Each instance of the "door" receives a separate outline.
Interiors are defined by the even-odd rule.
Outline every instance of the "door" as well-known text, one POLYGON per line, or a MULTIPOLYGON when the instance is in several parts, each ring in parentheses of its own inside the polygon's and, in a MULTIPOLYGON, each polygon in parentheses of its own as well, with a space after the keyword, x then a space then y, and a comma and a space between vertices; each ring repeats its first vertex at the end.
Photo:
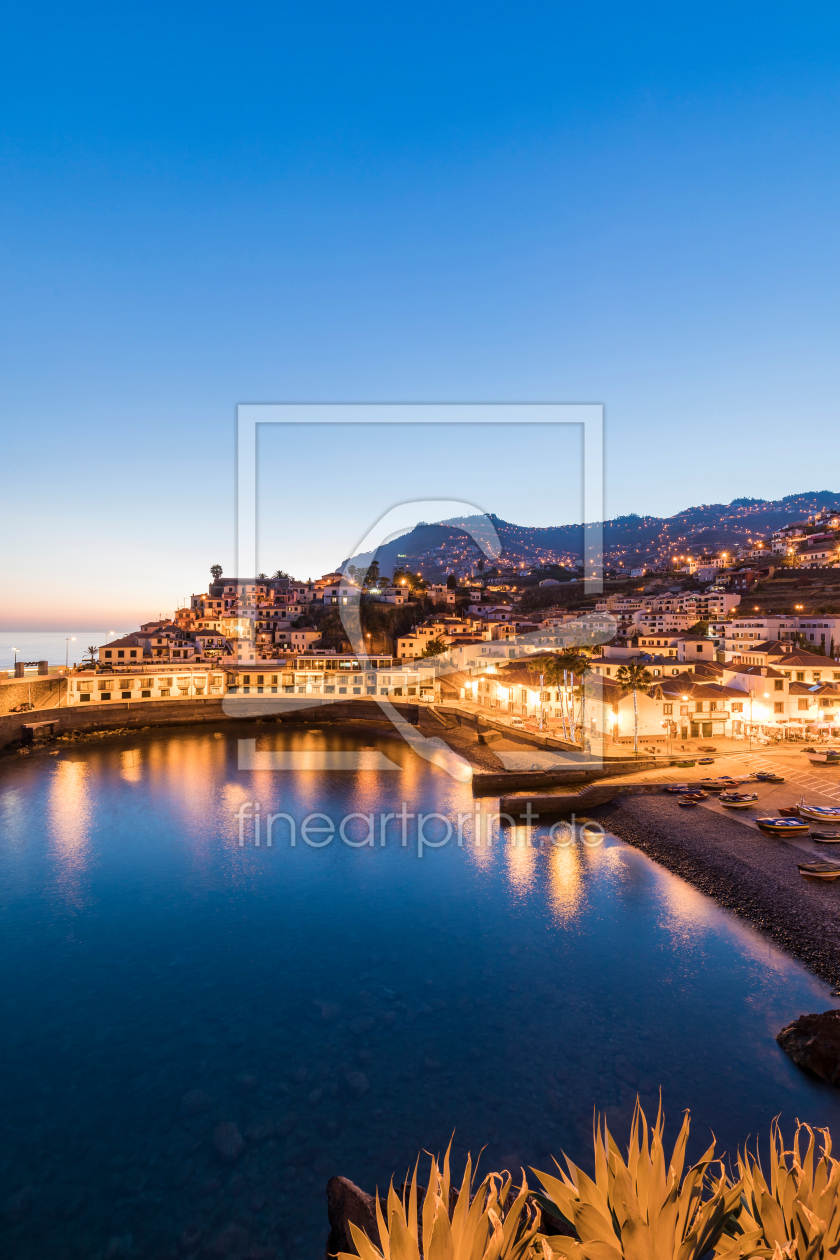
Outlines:
POLYGON ((712 723, 711 722, 707 723, 702 723, 702 736, 705 738, 711 737, 712 733, 712 723))

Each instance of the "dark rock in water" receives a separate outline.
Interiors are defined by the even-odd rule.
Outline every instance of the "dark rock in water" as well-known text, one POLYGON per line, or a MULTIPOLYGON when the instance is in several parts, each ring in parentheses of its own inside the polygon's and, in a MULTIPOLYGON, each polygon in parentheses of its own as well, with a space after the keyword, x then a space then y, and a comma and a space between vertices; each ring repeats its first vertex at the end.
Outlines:
POLYGON ((805 1071, 821 1080, 840 1086, 840 1010, 831 1010, 822 1013, 803 1015, 780 1031, 776 1039, 792 1060, 805 1071))
POLYGON ((258 1117, 251 1121, 245 1130, 245 1136, 249 1141, 258 1142, 272 1137, 275 1132, 275 1125, 272 1119, 268 1117, 258 1117))
POLYGON ((352 1070, 345 1073, 345 1080, 349 1089, 357 1098, 361 1098, 370 1088, 370 1084, 366 1075, 360 1071, 352 1070))
POLYGON ((348 1026, 353 1033, 359 1035, 369 1031, 375 1026, 375 1019, 370 1016, 359 1016, 352 1020, 348 1026))
POLYGON ((11 1223, 16 1223, 30 1210, 35 1198, 35 1191, 33 1185, 26 1185, 9 1196, 4 1202, 2 1212, 5 1219, 11 1223))
POLYGON ((340 1008, 339 1004, 326 1002, 315 999, 312 1004, 319 1008, 322 1022, 332 1022, 338 1019, 340 1015, 340 1008))
POLYGON ((215 1237, 207 1249, 210 1255, 216 1257, 243 1256, 247 1251, 250 1240, 249 1231, 243 1227, 235 1224, 230 1224, 215 1237))
POLYGON ((185 1226, 180 1236, 178 1244, 179 1250, 187 1254, 194 1252, 198 1247, 202 1238, 202 1228, 197 1224, 192 1224, 185 1226))
MULTIPOLYGON (((325 1253, 325 1260, 340 1252, 357 1253, 350 1229, 351 1222, 369 1238, 378 1244, 379 1234, 375 1212, 375 1199, 346 1178, 335 1176, 329 1179, 326 1187, 328 1218, 331 1227, 325 1253)), ((386 1205, 380 1200, 384 1215, 386 1205)))
POLYGON ((197 1114, 208 1109, 212 1105, 212 1101, 207 1094, 198 1089, 193 1089, 184 1094, 181 1100, 181 1104, 184 1110, 190 1114, 197 1114))
POLYGON ((244 1140, 235 1123, 231 1122, 221 1122, 215 1126, 213 1133, 214 1146, 218 1154, 225 1160, 234 1161, 242 1154, 245 1146, 244 1140))

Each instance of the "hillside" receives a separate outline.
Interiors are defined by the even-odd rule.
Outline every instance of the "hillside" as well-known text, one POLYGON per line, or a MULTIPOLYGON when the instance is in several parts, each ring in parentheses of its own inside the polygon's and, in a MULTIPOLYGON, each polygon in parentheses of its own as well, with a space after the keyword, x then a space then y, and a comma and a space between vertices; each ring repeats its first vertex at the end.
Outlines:
MULTIPOLYGON (((651 563, 685 552, 716 551, 768 535, 782 525, 803 519, 821 509, 840 507, 840 492, 822 491, 791 495, 779 500, 737 499, 728 504, 706 504, 688 508, 668 518, 628 515, 603 522, 605 563, 625 567, 651 563)), ((432 523, 422 522, 405 535, 379 548, 376 554, 382 572, 390 574, 395 567, 408 567, 432 581, 450 572, 465 573, 483 554, 464 527, 467 523, 485 533, 487 518, 479 516, 432 523)), ((502 567, 529 567, 535 564, 556 564, 574 567, 582 562, 583 526, 523 527, 490 514, 503 550, 495 562, 502 567)), ((368 564, 374 557, 372 553, 351 558, 358 565, 368 564)))

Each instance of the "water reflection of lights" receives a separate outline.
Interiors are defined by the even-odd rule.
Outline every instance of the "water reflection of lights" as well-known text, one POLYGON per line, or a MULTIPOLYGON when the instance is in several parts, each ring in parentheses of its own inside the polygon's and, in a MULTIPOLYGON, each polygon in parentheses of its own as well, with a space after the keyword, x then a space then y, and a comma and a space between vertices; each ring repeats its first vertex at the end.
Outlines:
POLYGON ((518 826, 510 829, 508 833, 508 841, 504 848, 508 877, 512 890, 520 895, 530 892, 535 882, 538 853, 530 844, 531 828, 518 826))
POLYGON ((89 856, 91 823, 93 811, 90 788, 90 767, 86 761, 67 760, 57 764, 49 786, 47 801, 47 813, 49 834, 66 881, 73 882, 83 871, 89 856))
POLYGON ((581 867, 582 857, 579 847, 575 845, 567 848, 551 848, 549 857, 550 867, 549 900, 556 919, 567 921, 578 912, 583 892, 583 883, 581 867))
POLYGON ((136 749, 121 751, 120 758, 120 773, 121 777, 124 781, 133 783, 140 782, 142 775, 142 760, 140 751, 136 749))

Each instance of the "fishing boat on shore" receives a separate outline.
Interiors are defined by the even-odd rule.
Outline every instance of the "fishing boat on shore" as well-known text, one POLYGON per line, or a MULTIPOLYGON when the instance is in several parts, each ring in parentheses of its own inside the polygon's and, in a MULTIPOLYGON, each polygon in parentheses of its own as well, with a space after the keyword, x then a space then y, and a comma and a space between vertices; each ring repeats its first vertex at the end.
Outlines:
POLYGON ((836 844, 840 843, 840 831, 821 831, 811 831, 811 836, 817 843, 826 844, 836 844))
POLYGON ((767 817, 755 819, 756 825, 763 833, 786 836, 793 835, 807 835, 809 831, 809 825, 806 821, 789 817, 767 817))
POLYGON ((821 823, 840 823, 840 805, 830 806, 807 805, 800 800, 798 811, 801 818, 821 823))
POLYGON ((824 863, 797 863, 800 876, 807 879, 833 881, 840 878, 840 865, 833 863, 822 862, 824 863))
POLYGON ((822 749, 808 748, 803 751, 812 764, 835 764, 840 765, 840 749, 830 747, 822 749))
POLYGON ((750 807, 759 799, 756 793, 741 793, 727 792, 722 794, 718 797, 721 804, 728 809, 745 809, 750 807))

